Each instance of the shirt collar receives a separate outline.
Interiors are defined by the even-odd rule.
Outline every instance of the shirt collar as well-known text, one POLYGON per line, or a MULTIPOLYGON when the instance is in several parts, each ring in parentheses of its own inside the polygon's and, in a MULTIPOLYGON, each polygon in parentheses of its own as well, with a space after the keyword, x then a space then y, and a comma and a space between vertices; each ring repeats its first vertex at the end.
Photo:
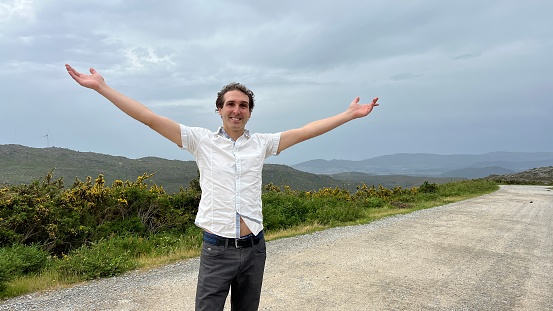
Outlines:
MULTIPOLYGON (((221 125, 216 133, 216 134, 224 137, 228 139, 232 140, 232 139, 224 129, 221 125)), ((250 134, 249 130, 245 129, 243 136, 248 139, 250 138, 250 134)))

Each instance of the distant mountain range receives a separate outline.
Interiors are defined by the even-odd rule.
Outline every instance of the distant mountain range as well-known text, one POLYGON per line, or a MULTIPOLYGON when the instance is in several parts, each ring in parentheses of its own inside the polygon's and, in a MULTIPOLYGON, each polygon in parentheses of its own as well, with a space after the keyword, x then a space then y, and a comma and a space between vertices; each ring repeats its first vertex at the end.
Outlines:
MULTIPOLYGON (((353 190, 362 183, 369 185, 381 185, 388 188, 399 186, 407 188, 421 185, 425 181, 433 183, 443 183, 455 180, 485 177, 493 174, 498 175, 509 174, 540 166, 553 166, 553 153, 515 153, 498 152, 482 155, 458 155, 444 156, 429 154, 401 154, 386 156, 360 161, 332 160, 316 160, 305 162, 292 166, 272 164, 265 164, 263 170, 263 185, 270 183, 280 187, 286 185, 296 190, 315 190, 325 187, 343 187, 353 190)), ((133 181, 144 173, 155 174, 150 181, 162 186, 169 192, 175 192, 181 188, 187 188, 191 180, 197 177, 197 167, 194 161, 169 160, 155 157, 133 159, 90 152, 80 152, 62 148, 34 148, 17 145, 0 145, 0 185, 12 185, 27 184, 35 180, 43 179, 53 169, 54 179, 62 177, 66 187, 70 186, 76 178, 86 181, 87 175, 95 179, 99 174, 103 174, 108 185, 117 179, 133 181)))
POLYGON ((450 155, 425 154, 421 153, 413 154, 405 153, 382 156, 360 161, 336 160, 313 160, 300 163, 291 167, 306 172, 318 174, 333 174, 352 172, 359 172, 371 175, 401 175, 435 177, 445 178, 450 177, 458 177, 471 179, 485 177, 493 174, 497 175, 510 174, 538 167, 553 166, 553 152, 493 152, 477 155, 470 155, 466 154, 450 155))

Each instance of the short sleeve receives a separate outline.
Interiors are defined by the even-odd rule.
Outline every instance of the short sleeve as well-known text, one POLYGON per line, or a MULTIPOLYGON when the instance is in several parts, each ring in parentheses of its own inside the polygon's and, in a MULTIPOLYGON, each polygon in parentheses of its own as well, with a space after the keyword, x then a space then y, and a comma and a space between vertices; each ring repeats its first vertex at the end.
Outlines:
POLYGON ((195 154, 202 138, 210 135, 212 133, 208 130, 203 128, 195 127, 190 127, 180 124, 181 134, 182 145, 181 149, 186 150, 193 154, 195 154))
POLYGON ((265 158, 266 158, 270 156, 276 156, 280 153, 278 153, 278 149, 280 141, 281 133, 276 133, 274 134, 268 134, 267 145, 266 153, 265 158))
POLYGON ((180 125, 181 135, 182 145, 181 149, 182 149, 190 151, 189 144, 189 138, 188 127, 182 124, 178 124, 180 125))

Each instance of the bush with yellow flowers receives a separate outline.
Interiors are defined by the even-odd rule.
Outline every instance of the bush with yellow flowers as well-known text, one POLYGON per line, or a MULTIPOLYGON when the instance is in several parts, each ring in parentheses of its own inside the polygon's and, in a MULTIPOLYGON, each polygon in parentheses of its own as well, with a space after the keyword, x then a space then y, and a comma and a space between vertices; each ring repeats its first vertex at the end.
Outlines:
POLYGON ((88 177, 85 181, 75 180, 70 188, 65 189, 61 179, 53 181, 51 171, 43 181, 34 181, 30 184, 1 188, 0 193, 0 247, 16 244, 40 245, 54 256, 59 256, 87 244, 116 235, 131 234, 143 236, 169 230, 184 230, 193 223, 201 193, 195 189, 184 189, 172 195, 167 194, 160 185, 147 185, 145 181, 153 175, 146 174, 139 176, 135 182, 117 180, 110 186, 106 186, 103 174, 94 179, 88 177))

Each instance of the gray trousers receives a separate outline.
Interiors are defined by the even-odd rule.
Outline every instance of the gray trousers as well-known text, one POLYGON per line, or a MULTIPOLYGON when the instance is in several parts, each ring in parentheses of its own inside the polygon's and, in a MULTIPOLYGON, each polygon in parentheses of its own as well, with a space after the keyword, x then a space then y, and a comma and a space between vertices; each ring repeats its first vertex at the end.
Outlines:
POLYGON ((216 246, 204 241, 200 259, 200 265, 196 295, 196 311, 212 311, 223 310, 226 299, 230 288, 231 292, 231 310, 236 311, 251 311, 258 310, 259 304, 264 270, 266 258, 266 247, 264 238, 262 236, 259 243, 251 247, 237 248, 233 245, 228 245, 216 246))

